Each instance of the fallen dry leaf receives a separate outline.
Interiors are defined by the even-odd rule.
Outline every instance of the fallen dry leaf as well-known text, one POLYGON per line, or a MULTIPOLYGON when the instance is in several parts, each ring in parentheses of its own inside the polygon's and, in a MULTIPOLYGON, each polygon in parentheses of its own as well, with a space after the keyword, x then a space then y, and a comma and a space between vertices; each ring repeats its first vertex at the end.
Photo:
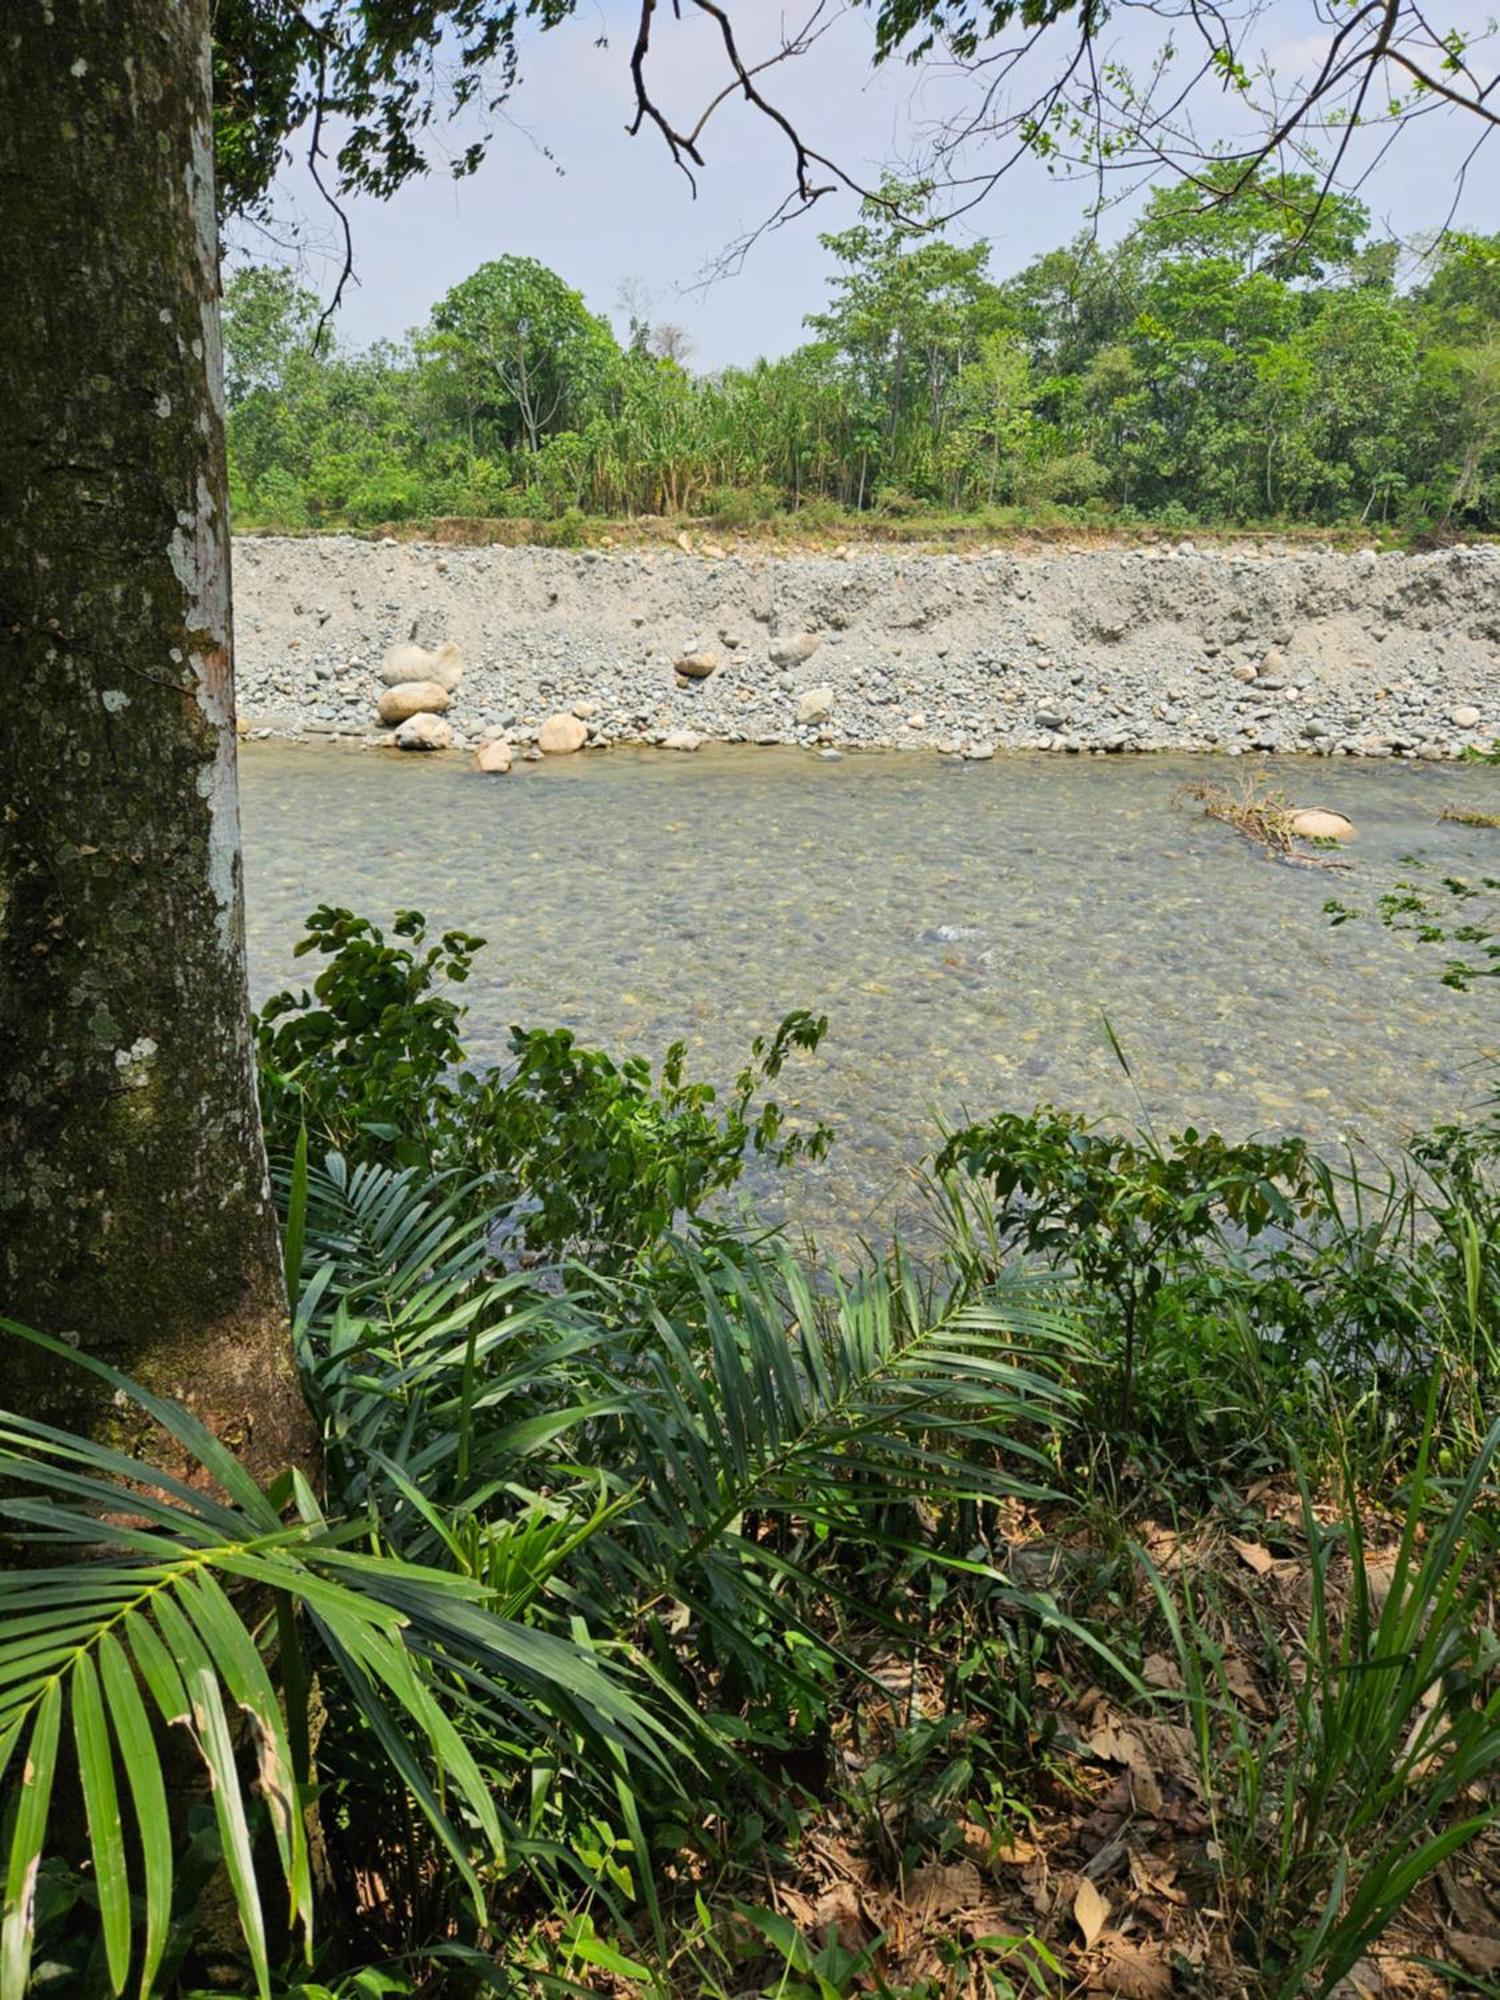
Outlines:
POLYGON ((1262 1695, 1246 1662, 1237 1654, 1229 1654, 1224 1661, 1224 1677, 1227 1686, 1238 1702, 1259 1718, 1269 1716, 1270 1710, 1262 1695))
POLYGON ((838 1880, 819 1896, 813 1911, 812 1928, 827 1938, 831 1932, 845 1949, 857 1951, 863 1948, 869 1934, 866 1925, 858 1891, 852 1883, 838 1880))
POLYGON ((1124 1842, 1114 1838, 1095 1852, 1082 1869, 1081 1874, 1096 1885, 1107 1881, 1115 1875, 1124 1871, 1128 1863, 1128 1851, 1124 1842))
POLYGON ((1161 1721, 1144 1721, 1137 1724, 1135 1732, 1140 1738, 1153 1770, 1167 1775, 1196 1793, 1199 1787, 1194 1739, 1185 1725, 1161 1721))
POLYGON ((1332 1990, 1329 2000, 1378 2000, 1386 1991, 1386 1982, 1379 1966, 1369 1959, 1360 1959, 1347 1976, 1339 1981, 1332 1990))
POLYGON ((1448 1934, 1447 1943, 1453 1957, 1465 1970, 1482 1975, 1500 1973, 1500 1937, 1491 1936, 1487 1937, 1464 1932, 1454 1931, 1448 1934))
POLYGON ((1154 1772, 1144 1762, 1138 1765, 1132 1764, 1129 1768, 1130 1784, 1136 1808, 1147 1818, 1160 1819, 1164 1809, 1163 1795, 1154 1772))
POLYGON ((1452 1861, 1438 1869, 1438 1878, 1458 1929, 1483 1935, 1495 1930, 1495 1911, 1479 1882, 1466 1880, 1460 1872, 1458 1863, 1452 1861))
POLYGON ((1183 1681, 1179 1663, 1164 1654, 1154 1653, 1147 1656, 1143 1664, 1142 1677, 1148 1686, 1177 1693, 1183 1691, 1183 1681))
POLYGON ((1127 1858, 1131 1880, 1138 1893, 1152 1895, 1179 1906, 1184 1905, 1187 1899, 1183 1892, 1174 1886, 1177 1873, 1177 1863, 1174 1858, 1131 1849, 1127 1858))
POLYGON ((1017 1837, 996 1847, 991 1858, 996 1865, 1007 1866, 1025 1866, 1036 1859, 1039 1850, 1034 1842, 1023 1837, 1017 1837))
POLYGON ((1372 1604, 1378 1610, 1383 1610, 1393 1586, 1398 1552, 1393 1550, 1383 1553, 1366 1555, 1364 1561, 1367 1586, 1372 1604))
POLYGON ((1086 1877, 1081 1880, 1073 1901, 1073 1915, 1083 1936, 1085 1948, 1092 1949, 1110 1915, 1110 1903, 1086 1877))
POLYGON ((1141 1735, 1112 1721, 1105 1721, 1091 1732, 1087 1740, 1088 1749, 1099 1759, 1124 1765, 1130 1775, 1131 1802, 1135 1809, 1152 1817, 1159 1817, 1163 1809, 1163 1799, 1157 1773, 1141 1735))
POLYGON ((1264 1545, 1230 1536, 1230 1545, 1247 1565, 1258 1574, 1265 1575, 1275 1568, 1276 1560, 1264 1545))
POLYGON ((945 1917, 983 1901, 984 1889, 978 1871, 972 1862, 964 1861, 951 1864, 927 1864, 912 1872, 905 1884, 905 1900, 913 1915, 925 1919, 945 1917))
POLYGON ((1173 1991, 1173 1976, 1170 1966, 1159 1947, 1140 1945, 1113 1933, 1106 1941, 1106 1955, 1102 1964, 1089 1975, 1089 1990, 1117 1996, 1122 2000, 1161 2000, 1173 1991))
POLYGON ((776 1884, 775 1889, 776 1906, 804 1931, 811 1930, 817 1923, 816 1909, 814 1903, 800 1891, 783 1884, 776 1884))

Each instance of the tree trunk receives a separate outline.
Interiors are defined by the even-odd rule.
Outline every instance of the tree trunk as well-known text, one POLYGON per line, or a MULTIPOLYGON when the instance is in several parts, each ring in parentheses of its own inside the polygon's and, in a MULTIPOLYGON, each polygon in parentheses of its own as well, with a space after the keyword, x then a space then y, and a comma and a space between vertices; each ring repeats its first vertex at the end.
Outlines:
MULTIPOLYGON (((0 29, 0 589, 0 1313, 70 1339, 190 1406, 261 1475, 312 1453, 309 1421, 295 1382, 249 1039, 237 798, 210 94, 208 0, 6 0, 0 29)), ((6 1343, 3 1400, 24 1412, 64 1423, 118 1424, 66 1371, 6 1343)))

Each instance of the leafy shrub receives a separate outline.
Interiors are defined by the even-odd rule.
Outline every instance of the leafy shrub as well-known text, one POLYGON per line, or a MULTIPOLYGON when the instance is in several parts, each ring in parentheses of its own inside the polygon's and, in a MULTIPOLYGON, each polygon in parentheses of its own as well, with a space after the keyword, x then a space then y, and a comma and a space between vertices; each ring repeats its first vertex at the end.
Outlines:
POLYGON ((367 526, 415 519, 431 510, 431 498, 428 488, 419 474, 399 467, 381 467, 358 478, 349 491, 345 510, 350 521, 357 525, 367 526))
POLYGON ((1408 1452, 1420 1430, 1434 1366, 1441 1373, 1441 1433, 1456 1449, 1473 1449, 1500 1390, 1500 1123, 1492 1116, 1414 1136, 1403 1160, 1379 1170, 1319 1158, 1299 1138, 1240 1144, 1191 1130, 1166 1139, 1105 1133, 1070 1114, 1044 1109, 1029 1116, 1008 1114, 951 1135, 936 1163, 952 1232, 970 1261, 993 1270, 1020 1252, 1073 1279, 1096 1327, 1103 1366, 1093 1405, 1104 1443, 1127 1455, 1149 1447, 1164 1465, 1210 1473, 1281 1447, 1286 1435, 1317 1438, 1316 1410, 1329 1392, 1351 1409, 1371 1450, 1408 1452), (950 1177, 961 1167, 983 1192, 950 1177))
POLYGON ((1031 1115, 1005 1114, 951 1135, 937 1159, 940 1175, 961 1166, 994 1195, 993 1240, 1000 1258, 1022 1249, 1076 1274, 1088 1296, 1106 1303, 1110 1336, 1118 1342, 1118 1420, 1127 1431, 1132 1424, 1137 1371, 1152 1362, 1152 1345, 1167 1327, 1206 1302, 1222 1312, 1226 1291, 1254 1292, 1258 1281, 1226 1259, 1211 1278, 1204 1264, 1204 1247, 1224 1245, 1229 1227, 1250 1243, 1274 1226, 1290 1228, 1314 1187, 1307 1147, 1299 1139, 1238 1145, 1191 1129, 1165 1141, 1103 1133, 1074 1114, 1045 1109, 1031 1115))
POLYGON ((1181 532, 1192 529, 1196 524, 1194 515, 1181 501, 1171 500, 1160 505, 1152 516, 1157 526, 1170 532, 1181 532))
POLYGON ((770 520, 782 509, 782 496, 779 488, 767 483, 761 483, 743 487, 717 487, 706 496, 705 510, 716 527, 727 530, 746 529, 770 520))
POLYGON ((297 954, 319 951, 327 960, 310 994, 283 992, 269 999, 257 1023, 264 1113, 272 1152, 291 1153, 301 1128, 351 1161, 414 1165, 483 1182, 482 1200, 510 1210, 516 1246, 534 1254, 585 1255, 600 1269, 619 1269, 658 1246, 679 1219, 699 1217, 711 1199, 734 1188, 752 1157, 774 1167, 823 1156, 832 1138, 826 1127, 790 1130, 777 1103, 762 1095, 794 1051, 815 1051, 826 1031, 826 1019, 794 1011, 769 1038, 758 1038, 727 1097, 686 1075, 686 1046, 674 1043, 656 1072, 642 1057, 620 1060, 580 1046, 570 1031, 512 1029, 510 1069, 479 1072, 465 1064, 461 1008, 448 990, 465 982, 483 939, 455 930, 430 943, 420 912, 398 912, 391 941, 370 921, 326 906, 311 917, 297 954))
POLYGON ((278 464, 270 467, 260 475, 246 509, 268 526, 296 530, 310 526, 311 516, 302 483, 295 474, 278 464))
POLYGON ((876 489, 873 500, 874 511, 890 519, 898 520, 916 517, 931 510, 927 502, 905 490, 892 486, 882 486, 876 489))
POLYGON ((828 498, 814 497, 804 499, 795 509, 792 518, 794 526, 801 532, 824 533, 837 533, 846 528, 849 518, 846 510, 838 503, 828 498))
POLYGON ((540 546, 564 549, 578 548, 587 545, 589 538, 589 524, 586 516, 577 505, 570 505, 554 519, 538 520, 532 539, 540 546))

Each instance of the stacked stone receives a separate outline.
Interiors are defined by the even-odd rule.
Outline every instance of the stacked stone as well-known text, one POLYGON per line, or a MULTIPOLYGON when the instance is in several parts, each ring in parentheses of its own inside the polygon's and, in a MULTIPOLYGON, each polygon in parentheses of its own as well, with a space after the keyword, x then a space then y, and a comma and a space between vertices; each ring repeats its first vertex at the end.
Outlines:
POLYGON ((412 641, 396 646, 387 655, 379 674, 385 690, 377 702, 380 723, 395 728, 395 747, 408 751, 446 750, 453 745, 452 725, 441 719, 463 674, 463 658, 454 642, 445 641, 431 652, 412 641))

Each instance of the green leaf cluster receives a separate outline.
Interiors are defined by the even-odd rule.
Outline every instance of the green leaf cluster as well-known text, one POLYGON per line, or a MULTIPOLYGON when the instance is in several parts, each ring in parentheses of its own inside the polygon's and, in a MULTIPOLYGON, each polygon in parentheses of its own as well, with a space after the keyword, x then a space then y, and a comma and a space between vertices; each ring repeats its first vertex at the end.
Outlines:
POLYGON ((828 1022, 798 1009, 755 1043, 728 1093, 687 1075, 685 1044, 671 1046, 657 1069, 640 1057, 617 1058, 580 1045, 570 1030, 512 1030, 510 1065, 494 1071, 470 1064, 462 1040, 463 1010, 451 990, 466 981, 484 940, 453 930, 430 942, 420 912, 398 911, 390 940, 372 921, 326 906, 311 917, 297 953, 319 952, 326 961, 311 991, 269 998, 257 1022, 264 1118, 272 1151, 289 1154, 304 1128, 320 1152, 331 1148, 352 1164, 381 1163, 455 1174, 472 1185, 473 1200, 507 1216, 505 1234, 518 1254, 586 1256, 596 1270, 623 1270, 735 1187, 752 1160, 769 1169, 823 1157, 833 1136, 825 1126, 795 1127, 765 1091, 795 1054, 816 1051, 828 1022))

